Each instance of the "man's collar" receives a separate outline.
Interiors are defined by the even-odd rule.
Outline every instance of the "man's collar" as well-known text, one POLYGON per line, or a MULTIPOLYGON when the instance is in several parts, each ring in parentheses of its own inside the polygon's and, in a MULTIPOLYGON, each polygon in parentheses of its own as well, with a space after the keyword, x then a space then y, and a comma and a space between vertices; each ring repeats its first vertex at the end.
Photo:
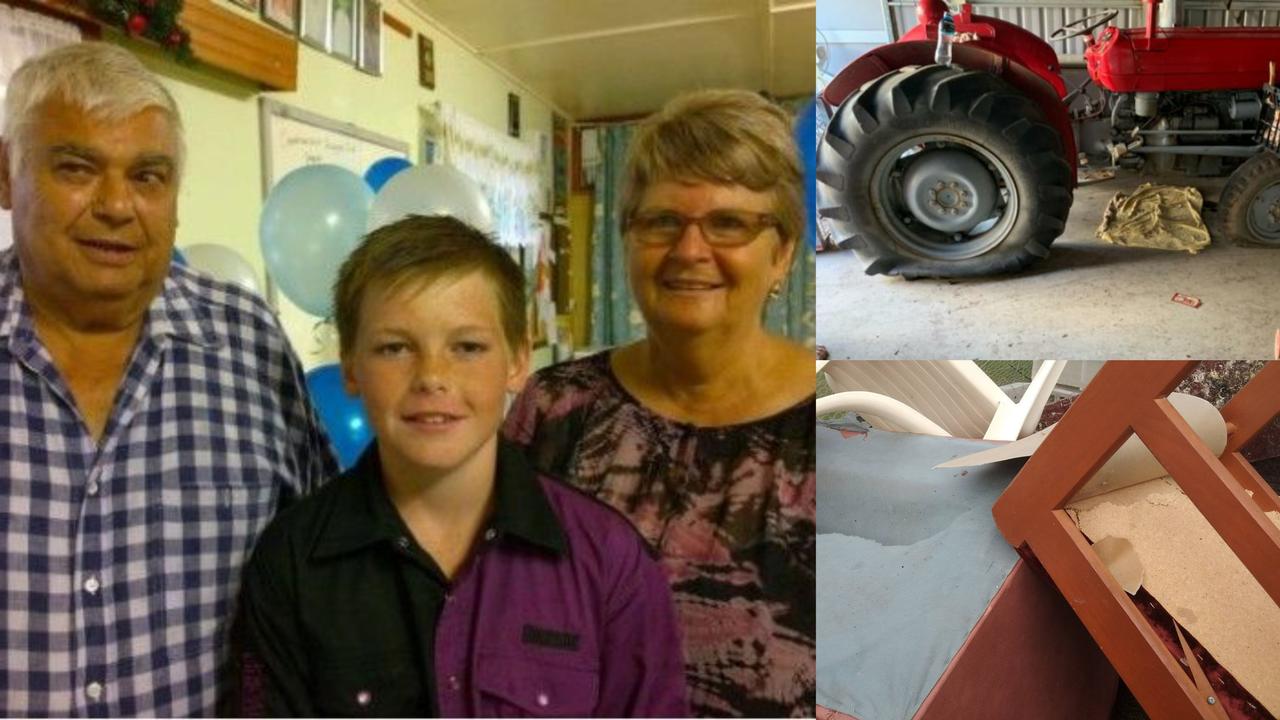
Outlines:
POLYGON ((0 253, 0 301, 3 305, 0 309, 0 339, 7 338, 15 333, 20 324, 24 300, 17 263, 16 249, 11 246, 0 253))
POLYGON ((154 338, 165 336, 209 347, 217 347, 220 341, 207 310, 201 306, 196 295, 197 286, 185 275, 189 272, 182 268, 172 265, 163 283, 162 290, 149 307, 148 332, 154 338))
MULTIPOLYGON (((348 553, 383 542, 393 542, 405 533, 404 527, 383 485, 376 440, 364 452, 354 466, 336 480, 329 517, 324 520, 310 557, 321 559, 348 553)), ((497 467, 494 489, 494 510, 487 525, 504 537, 508 535, 557 554, 564 553, 567 545, 562 528, 538 479, 519 450, 505 440, 499 439, 497 467)))
MULTIPOLYGON (((210 347, 215 347, 220 343, 211 318, 199 305, 192 283, 186 281, 183 270, 171 267, 160 292, 148 306, 144 333, 156 339, 166 336, 210 347)), ((12 336, 22 327, 33 328, 22 287, 20 266, 15 248, 11 247, 0 253, 0 339, 12 336)))

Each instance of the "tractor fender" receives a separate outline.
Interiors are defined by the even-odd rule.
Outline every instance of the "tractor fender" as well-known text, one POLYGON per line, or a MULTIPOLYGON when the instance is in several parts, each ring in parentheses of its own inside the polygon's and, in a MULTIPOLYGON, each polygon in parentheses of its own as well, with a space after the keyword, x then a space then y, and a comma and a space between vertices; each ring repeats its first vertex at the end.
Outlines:
MULTIPOLYGON (((1052 46, 1036 35, 1017 25, 995 17, 972 15, 962 12, 956 18, 957 34, 972 29, 977 37, 963 44, 996 53, 1026 67, 1055 87, 1058 97, 1065 97, 1067 89, 1062 77, 1057 54, 1052 46)), ((921 22, 901 36, 897 42, 924 41, 937 44, 937 22, 924 17, 921 22)))
MULTIPOLYGON (((1066 160, 1071 167, 1076 167, 1077 149, 1069 113, 1056 88, 1041 76, 1027 67, 994 52, 968 44, 960 44, 952 47, 952 65, 995 75, 1023 93, 1040 107, 1048 120, 1061 136, 1066 160)), ((913 65, 929 65, 934 63, 935 44, 928 41, 904 41, 878 47, 860 56, 838 73, 823 90, 820 96, 830 115, 831 111, 866 83, 898 68, 913 65)))

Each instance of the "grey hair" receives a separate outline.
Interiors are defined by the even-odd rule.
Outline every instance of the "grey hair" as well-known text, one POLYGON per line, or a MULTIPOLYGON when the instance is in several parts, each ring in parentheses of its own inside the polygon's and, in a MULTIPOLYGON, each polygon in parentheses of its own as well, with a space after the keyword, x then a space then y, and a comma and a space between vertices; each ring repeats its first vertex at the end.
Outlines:
POLYGON ((47 100, 56 99, 77 107, 93 117, 110 122, 120 122, 151 107, 158 108, 169 117, 177 137, 178 151, 177 164, 181 168, 185 152, 181 119, 176 102, 166 88, 132 53, 119 46, 94 41, 65 45, 31 59, 18 68, 9 82, 5 99, 3 136, 8 148, 10 176, 16 176, 24 159, 24 147, 31 131, 39 124, 38 109, 47 100))
POLYGON ((783 243, 793 243, 801 234, 805 225, 803 173, 789 115, 780 107, 757 94, 742 90, 712 90, 696 91, 675 97, 656 113, 642 121, 629 148, 621 195, 623 230, 638 209, 648 185, 664 180, 693 179, 719 184, 737 184, 758 192, 773 192, 783 243))

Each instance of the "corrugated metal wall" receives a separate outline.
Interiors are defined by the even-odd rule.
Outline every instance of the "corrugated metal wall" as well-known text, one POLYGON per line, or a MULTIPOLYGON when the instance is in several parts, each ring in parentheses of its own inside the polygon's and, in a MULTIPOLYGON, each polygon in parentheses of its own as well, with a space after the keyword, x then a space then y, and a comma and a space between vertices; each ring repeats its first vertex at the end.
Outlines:
MULTIPOLYGON (((975 13, 999 18, 1016 24, 1046 39, 1054 29, 1079 18, 1113 9, 1121 11, 1115 23, 1120 27, 1144 27, 1144 4, 1136 0, 1078 0, 1071 2, 1056 0, 988 0, 973 3, 975 13)), ((1226 11, 1224 0, 1184 0, 1180 4, 1180 26, 1280 26, 1280 3, 1276 0, 1233 0, 1230 11, 1226 11)), ((915 0, 887 0, 894 26, 890 30, 896 39, 915 25, 915 0)), ((1051 42, 1060 55, 1081 55, 1084 49, 1080 38, 1064 42, 1051 42)))

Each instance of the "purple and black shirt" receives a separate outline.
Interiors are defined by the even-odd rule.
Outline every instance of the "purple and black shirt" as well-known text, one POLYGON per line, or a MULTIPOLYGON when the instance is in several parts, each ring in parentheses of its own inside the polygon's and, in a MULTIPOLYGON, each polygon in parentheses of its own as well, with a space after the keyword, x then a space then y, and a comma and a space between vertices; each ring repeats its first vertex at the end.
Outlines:
POLYGON ((815 412, 813 396, 771 416, 729 426, 705 427, 675 421, 649 410, 624 388, 612 371, 608 352, 545 368, 534 375, 509 413, 504 430, 506 437, 524 449, 536 471, 559 477, 624 513, 661 557, 681 623, 691 708, 696 715, 711 717, 813 717, 815 712, 815 531, 816 499, 815 412))
POLYGON ((415 542, 384 490, 375 444, 352 469, 280 516, 265 532, 246 571, 242 601, 246 649, 246 709, 271 715, 336 716, 684 716, 687 709, 679 635, 666 579, 645 544, 625 518, 603 504, 555 480, 534 474, 519 451, 502 441, 499 451, 493 513, 468 561, 451 581, 415 542), (260 685, 253 677, 255 667, 263 672, 260 685))

